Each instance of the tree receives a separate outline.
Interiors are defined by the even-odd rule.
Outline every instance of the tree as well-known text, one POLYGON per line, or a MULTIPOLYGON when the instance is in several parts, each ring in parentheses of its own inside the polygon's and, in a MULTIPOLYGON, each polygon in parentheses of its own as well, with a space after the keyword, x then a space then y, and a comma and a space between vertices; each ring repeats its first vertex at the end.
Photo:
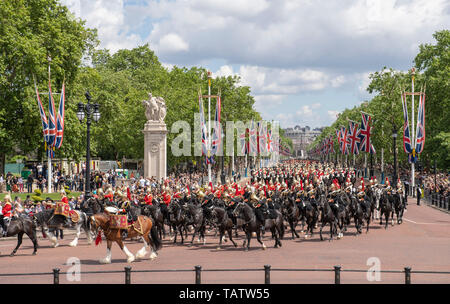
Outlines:
MULTIPOLYGON (((43 145, 42 129, 34 90, 33 77, 35 77, 41 92, 46 92, 48 85, 48 63, 47 58, 51 56, 52 80, 52 87, 60 89, 65 78, 67 90, 66 130, 77 133, 80 129, 72 126, 75 119, 75 105, 71 100, 71 92, 70 88, 75 78, 83 56, 88 54, 91 49, 98 43, 96 39, 96 32, 85 28, 83 21, 74 19, 66 7, 61 5, 55 0, 17 0, 17 1, 0 1, 0 69, 3 71, 0 76, 0 172, 3 172, 5 157, 7 153, 14 153, 15 149, 19 149, 25 154, 32 152, 42 153, 43 145)), ((64 154, 76 155, 79 147, 78 143, 69 139, 64 143, 64 154)), ((47 98, 42 98, 45 107, 47 98)))

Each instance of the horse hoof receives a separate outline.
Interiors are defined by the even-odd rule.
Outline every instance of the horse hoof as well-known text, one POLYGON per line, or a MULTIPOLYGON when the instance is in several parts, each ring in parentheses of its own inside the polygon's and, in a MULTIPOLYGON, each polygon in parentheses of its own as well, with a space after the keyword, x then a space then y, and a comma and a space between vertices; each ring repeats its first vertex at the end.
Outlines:
POLYGON ((12 257, 16 254, 12 253, 11 252, 10 257, 12 257))
POLYGON ((133 263, 131 262, 135 261, 135 258, 136 257, 132 256, 127 259, 127 263, 133 263))
POLYGON ((72 242, 68 245, 71 247, 76 247, 77 246, 77 242, 72 242))
POLYGON ((34 252, 33 251, 32 255, 36 255, 38 253, 34 252))
POLYGON ((102 264, 111 264, 111 260, 109 259, 108 259, 104 258, 106 259, 101 259, 99 262, 102 264))
POLYGON ((262 249, 265 250, 268 248, 263 244, 262 249))
POLYGON ((245 248, 244 251, 247 252, 248 252, 248 248, 245 248))
POLYGON ((150 259, 152 260, 156 258, 157 256, 158 255, 154 252, 153 251, 150 255, 150 259))
POLYGON ((220 250, 221 248, 219 245, 216 249, 216 250, 220 250))
POLYGON ((53 248, 55 248, 59 246, 59 244, 57 243, 55 244, 53 244, 53 248))

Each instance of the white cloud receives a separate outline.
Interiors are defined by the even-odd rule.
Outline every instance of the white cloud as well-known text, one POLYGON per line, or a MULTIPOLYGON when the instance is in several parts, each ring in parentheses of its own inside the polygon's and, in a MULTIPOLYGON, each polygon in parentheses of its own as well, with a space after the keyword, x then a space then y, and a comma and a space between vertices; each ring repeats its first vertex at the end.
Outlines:
POLYGON ((327 113, 330 120, 330 123, 334 123, 332 122, 336 121, 338 114, 342 113, 340 111, 332 110, 328 110, 327 113))
POLYGON ((188 51, 189 49, 189 45, 178 35, 174 33, 169 33, 161 38, 158 43, 155 47, 158 52, 173 52, 188 51))

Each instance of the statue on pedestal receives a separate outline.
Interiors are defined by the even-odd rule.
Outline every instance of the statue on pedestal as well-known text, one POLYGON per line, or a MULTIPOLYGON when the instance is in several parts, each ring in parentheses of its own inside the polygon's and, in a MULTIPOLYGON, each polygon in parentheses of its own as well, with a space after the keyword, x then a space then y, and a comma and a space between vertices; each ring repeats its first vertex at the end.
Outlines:
POLYGON ((145 114, 148 121, 156 121, 164 124, 164 120, 166 115, 166 105, 164 99, 161 97, 156 97, 151 94, 153 93, 149 93, 149 99, 147 100, 143 100, 142 102, 145 107, 145 114))

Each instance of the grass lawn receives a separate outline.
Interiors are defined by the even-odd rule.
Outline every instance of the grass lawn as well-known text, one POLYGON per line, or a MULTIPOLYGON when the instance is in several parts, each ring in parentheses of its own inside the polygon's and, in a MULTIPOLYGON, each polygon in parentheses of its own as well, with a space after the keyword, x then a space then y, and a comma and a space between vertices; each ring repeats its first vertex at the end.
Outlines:
MULTIPOLYGON (((48 198, 49 196, 52 200, 57 201, 61 200, 61 195, 58 193, 53 193, 47 194, 49 193, 44 193, 40 196, 44 199, 48 198)), ((13 201, 14 200, 16 196, 19 196, 23 202, 26 199, 27 195, 31 195, 29 196, 31 197, 36 194, 32 193, 11 193, 11 197, 13 201)), ((82 193, 78 192, 71 192, 69 195, 69 197, 77 197, 82 193)), ((1 193, 0 196, 0 201, 2 201, 7 193, 1 193)))

